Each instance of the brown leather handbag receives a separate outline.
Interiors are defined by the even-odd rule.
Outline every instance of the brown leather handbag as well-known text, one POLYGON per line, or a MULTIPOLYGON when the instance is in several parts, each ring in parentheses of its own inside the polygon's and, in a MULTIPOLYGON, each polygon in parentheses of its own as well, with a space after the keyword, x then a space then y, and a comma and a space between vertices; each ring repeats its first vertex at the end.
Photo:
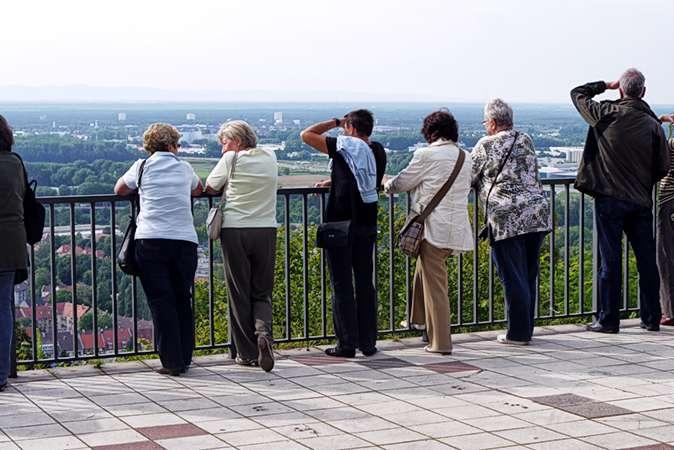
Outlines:
POLYGON ((423 238, 425 224, 425 220, 445 196, 457 178, 464 163, 465 159, 465 154, 463 150, 459 149, 459 154, 453 170, 449 178, 443 185, 420 214, 409 214, 405 224, 399 233, 398 238, 398 246, 406 256, 414 257, 418 256, 421 242, 423 238))

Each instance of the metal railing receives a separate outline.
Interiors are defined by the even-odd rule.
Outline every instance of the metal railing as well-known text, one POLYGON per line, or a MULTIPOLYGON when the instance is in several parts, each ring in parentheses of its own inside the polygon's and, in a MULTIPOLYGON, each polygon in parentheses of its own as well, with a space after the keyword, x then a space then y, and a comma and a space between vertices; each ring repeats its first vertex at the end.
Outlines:
MULTIPOLYGON (((18 363, 29 365, 152 353, 156 351, 151 322, 138 281, 120 272, 115 263, 127 215, 134 214, 128 198, 111 195, 40 197, 47 210, 47 222, 43 240, 30 249, 31 268, 25 299, 16 309, 20 333, 18 363)), ((274 337, 276 342, 307 341, 332 337, 329 275, 323 251, 314 247, 314 228, 322 219, 328 191, 323 188, 290 188, 278 190, 278 217, 277 275, 274 296, 274 337)), ((543 179, 552 207, 553 230, 546 239, 542 253, 536 311, 538 320, 586 316, 595 310, 598 258, 592 199, 572 189, 574 178, 543 179)), ((452 326, 471 327, 505 322, 502 293, 487 244, 479 242, 477 236, 482 219, 475 196, 471 194, 469 209, 472 217, 474 251, 449 258, 448 265, 452 326)), ((395 248, 396 236, 409 207, 409 197, 405 195, 381 197, 378 241, 375 250, 375 279, 379 303, 379 332, 386 333, 408 330, 414 262, 395 248)), ((214 204, 214 196, 194 198, 193 208, 200 237, 200 262, 194 289, 195 322, 197 326, 197 349, 229 348, 226 298, 218 245, 206 238, 203 225, 206 211, 214 204)), ((638 294, 630 251, 624 251, 622 311, 638 309, 638 294)))

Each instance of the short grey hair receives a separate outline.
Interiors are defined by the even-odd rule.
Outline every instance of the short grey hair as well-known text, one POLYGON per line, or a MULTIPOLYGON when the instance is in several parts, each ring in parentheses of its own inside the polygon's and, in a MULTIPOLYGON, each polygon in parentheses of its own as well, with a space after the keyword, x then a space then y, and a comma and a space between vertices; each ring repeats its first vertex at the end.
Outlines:
POLYGON ((513 127, 513 110, 506 102, 499 98, 491 99, 485 106, 484 111, 484 116, 485 120, 493 120, 498 127, 513 127))
POLYGON ((222 124, 217 134, 218 140, 222 143, 223 139, 239 141, 241 143, 242 149, 246 149, 255 148, 257 144, 257 137, 253 129, 247 122, 240 120, 233 120, 222 124))
POLYGON ((636 98, 640 98, 644 92, 645 82, 645 77, 640 71, 635 68, 628 68, 621 76, 619 82, 620 88, 625 96, 636 98))

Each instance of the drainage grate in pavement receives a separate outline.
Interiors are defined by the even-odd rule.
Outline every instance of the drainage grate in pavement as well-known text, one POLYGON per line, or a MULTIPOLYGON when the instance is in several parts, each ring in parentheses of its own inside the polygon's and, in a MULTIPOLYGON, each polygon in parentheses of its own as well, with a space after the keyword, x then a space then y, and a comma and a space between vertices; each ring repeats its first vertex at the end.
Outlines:
POLYGON ((537 403, 552 407, 589 419, 629 414, 634 412, 605 402, 597 402, 592 399, 574 394, 568 393, 563 394, 531 398, 531 400, 537 403))
POLYGON ((384 358, 380 359, 373 359, 358 361, 359 364, 369 368, 378 370, 385 369, 389 369, 407 367, 412 366, 415 364, 396 358, 384 358))
POLYGON ((317 354, 313 355, 308 355, 294 356, 290 358, 292 360, 308 366, 317 366, 333 364, 339 364, 349 362, 349 360, 345 358, 328 356, 326 355, 317 354))
POLYGON ((452 362, 436 363, 423 365, 424 368, 434 371, 438 373, 452 373, 470 371, 481 371, 480 368, 469 364, 458 361, 450 361, 452 362))

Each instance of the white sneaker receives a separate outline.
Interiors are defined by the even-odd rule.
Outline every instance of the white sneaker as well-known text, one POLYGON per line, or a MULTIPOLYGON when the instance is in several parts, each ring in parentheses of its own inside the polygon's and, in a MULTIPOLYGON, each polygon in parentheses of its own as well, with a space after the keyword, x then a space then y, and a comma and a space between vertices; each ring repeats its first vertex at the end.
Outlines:
POLYGON ((505 334, 502 334, 497 336, 497 342, 504 344, 514 345, 518 345, 522 346, 525 345, 529 345, 529 341, 523 341, 511 340, 507 338, 505 334))

